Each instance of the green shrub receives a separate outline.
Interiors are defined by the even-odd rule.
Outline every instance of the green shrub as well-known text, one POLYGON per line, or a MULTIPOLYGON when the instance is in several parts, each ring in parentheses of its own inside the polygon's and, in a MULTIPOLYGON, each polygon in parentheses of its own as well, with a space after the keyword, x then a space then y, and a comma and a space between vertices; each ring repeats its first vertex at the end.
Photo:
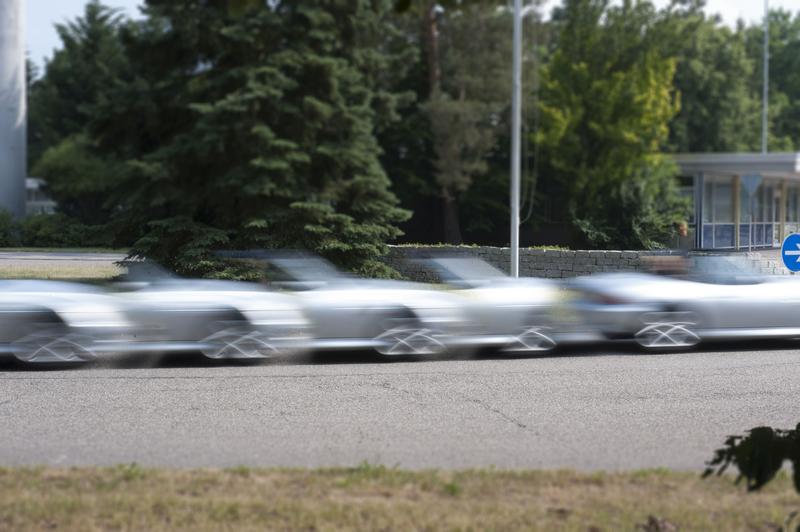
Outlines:
POLYGON ((21 245, 29 247, 107 247, 112 244, 110 235, 105 226, 91 226, 83 224, 62 214, 40 214, 27 217, 21 222, 21 245))
POLYGON ((18 224, 15 223, 11 214, 5 211, 0 211, 0 247, 11 247, 19 245, 19 229, 18 224))

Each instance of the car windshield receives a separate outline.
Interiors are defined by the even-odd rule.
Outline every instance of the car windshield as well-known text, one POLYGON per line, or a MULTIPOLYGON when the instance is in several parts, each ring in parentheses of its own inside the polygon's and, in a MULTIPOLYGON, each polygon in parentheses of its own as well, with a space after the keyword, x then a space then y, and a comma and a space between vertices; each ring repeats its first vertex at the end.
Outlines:
POLYGON ((313 256, 288 256, 286 257, 272 257, 268 259, 267 270, 267 278, 273 281, 327 281, 338 279, 346 278, 347 276, 326 260, 322 258, 313 256))
POLYGON ((753 261, 745 256, 704 255, 693 257, 689 278, 697 281, 716 284, 755 284, 763 281, 763 277, 757 270, 753 261))
POLYGON ((451 258, 435 258, 428 261, 430 266, 438 273, 442 280, 449 282, 470 281, 497 279, 507 278, 506 274, 483 260, 473 258, 453 257, 451 258))
POLYGON ((337 269, 334 265, 324 258, 303 251, 285 250, 246 250, 244 251, 226 251, 220 252, 216 254, 229 260, 248 262, 258 265, 262 269, 266 283, 290 286, 294 284, 327 282, 350 278, 350 275, 337 269))

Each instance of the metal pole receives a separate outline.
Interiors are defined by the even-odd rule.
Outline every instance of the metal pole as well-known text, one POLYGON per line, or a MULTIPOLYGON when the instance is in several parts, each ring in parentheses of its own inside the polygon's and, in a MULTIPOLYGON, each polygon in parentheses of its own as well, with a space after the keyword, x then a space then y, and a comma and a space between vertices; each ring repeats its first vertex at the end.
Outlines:
POLYGON ((752 253, 753 237, 753 231, 754 227, 753 223, 754 207, 754 200, 755 192, 750 194, 750 209, 749 215, 750 221, 749 228, 748 247, 748 251, 752 253))
POLYGON ((764 21, 763 70, 762 121, 762 145, 761 149, 762 153, 768 153, 768 105, 769 83, 769 0, 764 1, 765 8, 764 21))
POLYGON ((522 0, 514 0, 513 43, 512 119, 511 174, 510 206, 511 214, 511 234, 510 251, 511 259, 510 272, 512 277, 519 277, 519 241, 520 197, 521 151, 521 71, 522 33, 522 0))

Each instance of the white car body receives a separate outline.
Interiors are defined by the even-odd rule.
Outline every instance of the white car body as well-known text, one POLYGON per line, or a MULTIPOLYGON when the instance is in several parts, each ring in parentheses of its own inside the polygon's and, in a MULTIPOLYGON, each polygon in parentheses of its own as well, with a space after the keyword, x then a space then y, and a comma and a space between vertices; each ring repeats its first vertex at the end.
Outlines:
POLYGON ((134 331, 133 324, 125 313, 124 308, 117 299, 94 287, 78 283, 30 280, 0 281, 0 352, 13 355, 21 360, 34 363, 81 362, 94 360, 104 353, 123 350, 134 331))
POLYGON ((182 351, 198 351, 213 359, 241 359, 266 358, 291 355, 303 350, 308 342, 308 321, 294 299, 286 295, 265 290, 254 284, 228 281, 170 279, 150 284, 144 288, 122 294, 128 314, 137 324, 140 335, 130 350, 159 352, 182 351))

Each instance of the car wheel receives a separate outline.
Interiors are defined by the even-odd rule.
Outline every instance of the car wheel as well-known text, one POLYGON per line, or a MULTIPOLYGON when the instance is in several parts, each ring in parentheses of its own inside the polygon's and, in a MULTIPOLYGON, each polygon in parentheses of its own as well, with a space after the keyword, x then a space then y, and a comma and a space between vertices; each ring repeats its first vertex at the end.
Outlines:
POLYGON ((538 310, 527 313, 520 322, 519 327, 512 341, 500 351, 504 353, 514 355, 539 354, 546 353, 554 350, 557 346, 557 342, 554 338, 552 320, 547 313, 538 310))
POLYGON ((201 350, 202 354, 208 358, 217 360, 230 359, 247 359, 270 358, 287 354, 285 349, 279 347, 271 341, 270 336, 245 324, 229 324, 221 327, 201 341, 208 346, 201 350))
POLYGON ((447 351, 447 347, 440 339, 441 333, 424 325, 419 319, 412 317, 386 320, 385 330, 375 338, 377 352, 386 356, 430 356, 441 355, 447 351))
POLYGON ((521 332, 515 337, 512 343, 504 348, 502 351, 513 354, 540 353, 545 353, 554 350, 557 346, 557 342, 553 339, 551 328, 544 326, 531 326, 523 328, 521 332))
POLYGON ((634 339, 641 347, 651 350, 660 350, 682 348, 690 348, 696 346, 701 340, 698 331, 698 318, 693 312, 679 312, 658 312, 648 313, 642 316, 641 329, 635 333, 634 339))
POLYGON ((92 347, 95 340, 90 336, 67 332, 62 326, 40 330, 32 333, 15 342, 15 350, 14 355, 23 362, 38 363, 79 363, 92 361, 97 358, 92 347))

